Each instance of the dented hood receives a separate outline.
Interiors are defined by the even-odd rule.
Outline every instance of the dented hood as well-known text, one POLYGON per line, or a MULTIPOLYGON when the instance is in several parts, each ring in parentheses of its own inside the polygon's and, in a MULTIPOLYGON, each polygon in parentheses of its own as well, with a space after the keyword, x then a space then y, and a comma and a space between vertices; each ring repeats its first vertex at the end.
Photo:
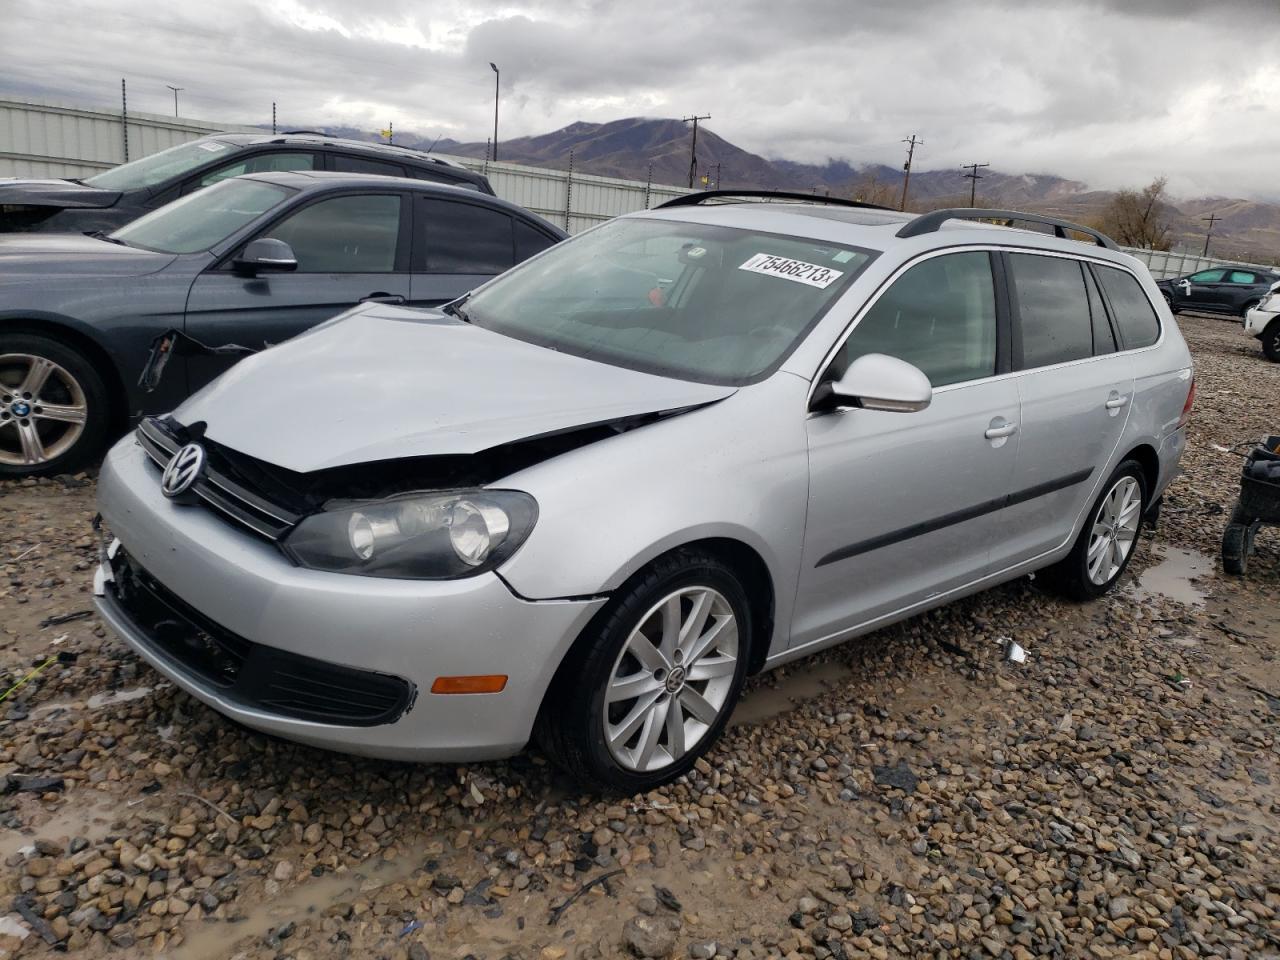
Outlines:
POLYGON ((208 438, 259 459, 299 472, 394 458, 479 452, 502 444, 614 420, 708 403, 732 395, 734 388, 661 377, 573 356, 503 336, 433 311, 377 306, 361 310, 244 360, 182 405, 174 415, 185 425, 204 420, 208 438))

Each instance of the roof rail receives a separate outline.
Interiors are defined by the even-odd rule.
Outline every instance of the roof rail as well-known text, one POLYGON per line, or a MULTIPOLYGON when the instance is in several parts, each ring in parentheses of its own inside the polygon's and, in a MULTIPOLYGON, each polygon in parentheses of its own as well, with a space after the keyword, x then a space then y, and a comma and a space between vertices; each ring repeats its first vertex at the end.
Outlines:
POLYGON ((1042 215, 997 209, 971 208, 947 208, 926 213, 914 218, 895 233, 898 238, 907 238, 935 232, 946 222, 953 219, 976 220, 1005 220, 1009 226, 1015 221, 1035 223, 1052 226, 1056 237, 1066 239, 1066 231, 1070 230, 1090 236, 1098 246, 1113 250, 1119 249, 1113 240, 1098 230, 1076 223, 1042 215))
POLYGON ((798 192, 749 189, 711 190, 699 191, 674 198, 652 208, 657 209, 698 205, 706 200, 725 197, 736 197, 768 199, 772 198, 865 209, 891 210, 891 208, 869 203, 837 197, 823 196, 798 192))
POLYGON ((284 135, 312 135, 326 137, 333 136, 323 131, 304 129, 297 129, 295 130, 290 130, 280 131, 284 135))

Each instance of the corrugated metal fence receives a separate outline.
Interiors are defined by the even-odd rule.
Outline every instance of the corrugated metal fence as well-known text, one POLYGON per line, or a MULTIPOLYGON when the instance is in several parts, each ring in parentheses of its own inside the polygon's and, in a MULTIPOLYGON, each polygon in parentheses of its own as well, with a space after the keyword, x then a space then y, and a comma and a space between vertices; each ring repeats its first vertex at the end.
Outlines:
MULTIPOLYGON (((39 177, 83 177, 124 161, 124 135, 120 111, 60 105, 34 100, 0 99, 0 176, 39 177)), ((498 195, 531 210, 574 233, 621 214, 654 206, 665 200, 691 192, 687 188, 581 174, 571 170, 559 170, 457 157, 448 157, 488 176, 498 195)), ((264 132, 263 128, 220 124, 148 114, 128 114, 128 154, 131 160, 217 131, 264 132)), ((1157 278, 1179 276, 1225 262, 1186 253, 1123 248, 1146 263, 1157 278)))
MULTIPOLYGON (((121 111, 52 104, 34 100, 0 99, 0 177, 81 178, 124 161, 124 129, 128 136, 128 155, 131 160, 219 131, 265 133, 264 128, 220 124, 131 112, 123 129, 121 111)), ((685 188, 596 176, 575 172, 441 155, 487 175, 498 195, 531 210, 574 233, 621 214, 646 208, 691 191, 685 188)))

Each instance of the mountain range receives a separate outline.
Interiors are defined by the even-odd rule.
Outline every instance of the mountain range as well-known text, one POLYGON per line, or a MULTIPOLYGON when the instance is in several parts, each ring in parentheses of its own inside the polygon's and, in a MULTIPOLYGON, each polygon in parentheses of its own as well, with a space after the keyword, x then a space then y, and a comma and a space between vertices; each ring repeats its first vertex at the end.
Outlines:
MULTIPOLYGON (((630 118, 603 123, 577 122, 550 133, 501 141, 497 152, 501 161, 561 169, 567 168, 572 151, 574 169, 584 173, 644 181, 650 174, 654 183, 685 185, 689 182, 691 134, 689 125, 677 119, 630 118)), ((903 170, 882 164, 853 164, 839 159, 819 165, 764 157, 742 149, 701 125, 698 131, 696 184, 706 174, 712 187, 782 189, 855 197, 896 207, 902 192, 903 170)), ((1217 214, 1211 251, 1216 257, 1280 262, 1280 205, 1242 199, 1208 197, 1171 200, 1169 213, 1174 248, 1198 253, 1203 246, 1205 225, 1200 218, 1217 214)), ((987 168, 976 185, 978 205, 1052 214, 1082 223, 1097 220, 1113 194, 1089 188, 1086 184, 1051 174, 1009 174, 987 168)), ((970 184, 962 170, 912 170, 907 208, 920 211, 945 206, 968 206, 970 184)), ((397 131, 396 143, 463 157, 484 158, 490 147, 485 142, 433 141, 397 131)))

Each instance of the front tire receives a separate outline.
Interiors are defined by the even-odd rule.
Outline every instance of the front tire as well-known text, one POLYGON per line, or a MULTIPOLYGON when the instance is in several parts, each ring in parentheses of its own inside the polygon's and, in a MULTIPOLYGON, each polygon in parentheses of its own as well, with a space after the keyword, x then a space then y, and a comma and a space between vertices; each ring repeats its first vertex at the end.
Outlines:
POLYGON ((59 339, 39 334, 0 334, 0 476, 8 478, 74 472, 102 450, 109 428, 108 393, 102 378, 85 356, 59 339))
POLYGON ((1242 576, 1246 573, 1249 557, 1253 548, 1253 542, 1260 525, 1244 514, 1238 502, 1233 510, 1230 520, 1224 531, 1222 547, 1223 566, 1226 573, 1237 576, 1242 576))
POLYGON ((1270 362, 1280 362, 1280 316, 1270 322, 1261 335, 1260 340, 1264 354, 1270 362))
POLYGON ((1047 579, 1065 595, 1076 600, 1095 599, 1109 592, 1119 580, 1131 559, 1142 528, 1149 495, 1142 466, 1136 460, 1127 460, 1120 464, 1102 487, 1102 491, 1090 509, 1087 520, 1071 552, 1061 561, 1046 571, 1047 579))
POLYGON ((744 682, 753 623, 750 604, 736 573, 715 555, 696 549, 682 549, 659 559, 625 584, 579 639, 552 681, 539 722, 538 739, 545 752, 559 765, 587 786, 632 794, 650 790, 683 775, 709 749, 727 724, 744 682))

